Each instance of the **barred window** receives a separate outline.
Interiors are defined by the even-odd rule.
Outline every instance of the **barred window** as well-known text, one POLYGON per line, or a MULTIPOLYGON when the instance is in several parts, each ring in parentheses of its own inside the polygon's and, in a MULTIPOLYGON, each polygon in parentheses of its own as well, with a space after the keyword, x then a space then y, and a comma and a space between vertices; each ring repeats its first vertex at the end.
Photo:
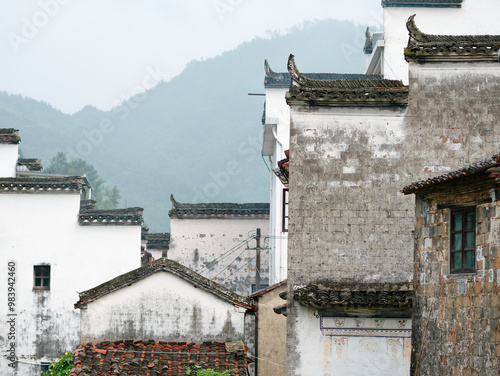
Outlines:
POLYGON ((476 212, 475 207, 467 207, 469 208, 453 209, 451 213, 451 221, 450 260, 451 273, 460 273, 475 272, 475 241, 476 219, 476 212))

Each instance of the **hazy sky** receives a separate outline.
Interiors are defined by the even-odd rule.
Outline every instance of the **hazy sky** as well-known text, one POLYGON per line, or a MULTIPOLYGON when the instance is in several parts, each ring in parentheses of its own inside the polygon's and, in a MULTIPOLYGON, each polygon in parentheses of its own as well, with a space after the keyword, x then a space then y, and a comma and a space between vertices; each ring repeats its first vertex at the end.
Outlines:
POLYGON ((181 1, 159 0, 56 0, 23 1, 0 0, 0 91, 18 94, 45 101, 65 112, 74 112, 89 104, 105 110, 139 91, 150 88, 160 80, 166 80, 179 74, 190 60, 216 56, 256 37, 265 37, 277 32, 283 33, 305 21, 329 19, 349 20, 364 25, 381 25, 382 11, 379 0, 188 0, 181 1))

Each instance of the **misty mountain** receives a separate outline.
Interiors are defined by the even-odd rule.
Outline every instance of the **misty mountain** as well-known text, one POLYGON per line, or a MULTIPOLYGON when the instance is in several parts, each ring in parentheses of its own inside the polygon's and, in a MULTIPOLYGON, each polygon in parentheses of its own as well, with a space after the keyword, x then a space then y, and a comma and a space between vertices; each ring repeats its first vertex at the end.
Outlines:
POLYGON ((170 202, 169 197, 173 193, 179 202, 269 202, 269 171, 260 153, 264 96, 248 96, 248 93, 264 93, 264 59, 268 59, 272 69, 279 72, 286 71, 287 58, 291 52, 295 55, 298 68, 303 72, 363 73, 364 68, 364 27, 332 20, 308 24, 292 30, 287 35, 274 35, 268 39, 255 39, 215 58, 191 62, 180 75, 168 82, 161 82, 145 93, 136 96, 109 111, 101 111, 89 105, 73 115, 64 114, 45 103, 15 95, 0 93, 0 126, 19 129, 22 140, 20 147, 25 158, 41 158, 44 165, 48 166, 50 159, 59 151, 65 152, 69 158, 81 158, 94 165, 100 175, 110 186, 118 185, 122 196, 120 206, 140 206, 145 208, 145 220, 151 231, 162 232, 168 231, 170 202))

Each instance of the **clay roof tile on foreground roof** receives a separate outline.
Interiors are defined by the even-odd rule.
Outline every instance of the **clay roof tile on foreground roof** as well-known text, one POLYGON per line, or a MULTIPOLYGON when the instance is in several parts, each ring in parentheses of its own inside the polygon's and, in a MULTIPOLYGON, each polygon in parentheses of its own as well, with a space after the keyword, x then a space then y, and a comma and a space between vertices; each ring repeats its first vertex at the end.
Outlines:
POLYGON ((269 216, 270 210, 270 204, 266 203, 198 203, 194 204, 177 202, 172 194, 171 196, 172 208, 169 212, 169 217, 186 218, 220 218, 237 216, 252 217, 256 217, 269 216))
MULTIPOLYGON (((432 178, 416 182, 404 187, 401 192, 405 194, 411 194, 426 189, 431 188, 442 183, 449 182, 483 172, 494 167, 500 166, 500 154, 496 154, 491 157, 473 164, 469 165, 457 170, 432 178)), ((493 174, 495 179, 497 174, 493 174)))
POLYGON ((93 301, 120 289, 124 288, 149 276, 155 273, 162 272, 170 273, 190 283, 194 286, 210 293, 232 304, 240 306, 247 309, 254 309, 254 307, 248 303, 247 299, 206 278, 192 270, 172 260, 165 258, 161 258, 152 262, 152 265, 146 265, 119 276, 92 289, 79 293, 79 301, 75 304, 75 308, 80 308, 93 301))
POLYGON ((414 21, 415 15, 411 15, 406 23, 409 34, 409 40, 408 45, 405 49, 405 57, 407 61, 415 61, 419 62, 430 61, 448 61, 452 62, 467 61, 485 61, 498 62, 498 53, 500 45, 500 36, 496 35, 437 35, 425 34, 419 30, 414 21))
POLYGON ((221 372, 228 370, 234 370, 229 374, 243 376, 247 374, 247 365, 246 348, 242 351, 230 352, 223 342, 204 342, 200 344, 175 342, 169 343, 163 342, 122 340, 124 341, 104 342, 95 345, 89 344, 78 347, 75 351, 75 359, 69 376, 106 376, 111 375, 130 376, 143 375, 182 376, 187 375, 190 367, 194 372, 198 367, 205 368, 211 368, 221 372))
POLYGON ((406 106, 408 102, 408 87, 403 84, 401 80, 391 80, 380 78, 348 79, 324 80, 311 79, 301 74, 297 68, 294 61, 294 56, 290 55, 288 63, 288 69, 291 76, 291 81, 290 88, 286 95, 287 104, 307 104, 344 107, 349 106, 406 106))

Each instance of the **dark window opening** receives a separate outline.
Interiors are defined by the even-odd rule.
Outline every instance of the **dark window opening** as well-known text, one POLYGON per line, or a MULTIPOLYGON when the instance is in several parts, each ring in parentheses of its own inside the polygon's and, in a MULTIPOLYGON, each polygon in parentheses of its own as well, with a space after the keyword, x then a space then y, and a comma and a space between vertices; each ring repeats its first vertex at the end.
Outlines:
POLYGON ((34 287, 32 287, 36 290, 50 290, 50 266, 48 265, 41 265, 37 266, 34 266, 34 287))
POLYGON ((282 232, 288 232, 289 209, 289 190, 290 189, 287 188, 283 189, 283 195, 282 208, 283 206, 282 213, 282 232))
POLYGON ((451 228, 450 251, 450 259, 451 273, 460 273, 475 272, 475 241, 476 219, 475 208, 469 208, 457 209, 452 210, 451 215, 451 228))

